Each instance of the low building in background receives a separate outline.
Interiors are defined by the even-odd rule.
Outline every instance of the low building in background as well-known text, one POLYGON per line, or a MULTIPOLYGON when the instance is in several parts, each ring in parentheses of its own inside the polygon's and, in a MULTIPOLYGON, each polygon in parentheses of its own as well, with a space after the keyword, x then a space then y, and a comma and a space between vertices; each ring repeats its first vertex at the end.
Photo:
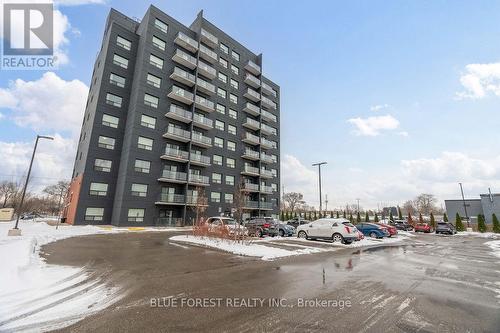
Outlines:
POLYGON ((467 215, 473 224, 477 222, 477 216, 480 214, 484 215, 487 224, 492 224, 492 214, 496 214, 500 219, 500 193, 495 193, 493 194, 480 194, 480 199, 469 199, 461 200, 463 199, 445 200, 446 212, 450 221, 454 222, 457 212, 463 219, 467 215), (467 211, 467 214, 464 212, 466 207, 467 211), (464 206, 465 201, 465 207, 464 206))

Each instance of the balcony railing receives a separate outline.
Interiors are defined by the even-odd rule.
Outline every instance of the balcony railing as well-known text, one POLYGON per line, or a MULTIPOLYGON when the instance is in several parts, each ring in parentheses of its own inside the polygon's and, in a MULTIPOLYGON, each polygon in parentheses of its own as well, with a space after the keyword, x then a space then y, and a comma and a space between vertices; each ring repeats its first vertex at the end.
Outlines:
POLYGON ((187 178, 187 174, 183 172, 180 172, 168 170, 163 170, 159 180, 164 181, 171 181, 180 183, 185 182, 186 182, 187 178))
POLYGON ((212 139, 201 134, 195 133, 193 133, 192 140, 193 144, 202 145, 200 146, 207 147, 211 147, 212 145, 212 139))
POLYGON ((277 108, 277 104, 268 98, 264 96, 262 96, 262 103, 266 106, 270 108, 275 109, 277 108))
POLYGON ((182 32, 178 32, 178 33, 174 41, 176 44, 192 52, 195 52, 198 48, 198 42, 195 40, 191 38, 182 32))
POLYGON ((212 129, 213 127, 213 120, 195 113, 193 117, 193 121, 196 126, 206 129, 212 129))
POLYGON ((260 122, 253 119, 247 117, 244 123, 243 122, 243 126, 251 129, 258 130, 261 126, 260 122))
POLYGON ((260 143, 260 139, 259 137, 248 132, 245 132, 243 136, 242 141, 250 144, 257 145, 260 143))
POLYGON ((276 135, 277 133, 277 132, 276 128, 270 126, 265 124, 261 124, 261 130, 266 134, 276 135))
POLYGON ((265 110, 261 110, 261 115, 263 119, 269 121, 273 122, 277 122, 277 116, 265 110))
POLYGON ((216 90, 215 85, 212 84, 200 78, 197 78, 197 89, 207 94, 214 94, 216 90))
POLYGON ((200 61, 198 64, 198 69, 199 73, 206 77, 210 79, 214 79, 216 75, 216 70, 212 67, 205 63, 200 61))
POLYGON ((172 58, 172 60, 189 68, 192 69, 196 68, 197 61, 196 58, 183 51, 179 49, 177 49, 172 58))
POLYGON ((195 154, 191 153, 190 160, 192 164, 201 165, 210 165, 211 163, 211 159, 209 156, 205 156, 200 154, 195 154))
POLYGON ((201 29, 201 40, 208 45, 212 47, 216 47, 218 44, 218 38, 206 30, 205 29, 201 29))
POLYGON ((274 142, 263 137, 262 137, 260 141, 260 143, 263 147, 271 149, 272 148, 274 148, 274 142))
POLYGON ((259 202, 257 201, 245 201, 243 205, 245 207, 243 208, 252 209, 258 209, 259 207, 259 202))
POLYGON ((259 88, 261 84, 261 83, 260 79, 259 79, 253 75, 249 73, 248 72, 245 76, 244 82, 251 86, 255 88, 259 88))
POLYGON ((260 188, 260 192, 267 194, 272 194, 273 192, 273 188, 271 186, 261 185, 260 188))
POLYGON ((244 165, 244 167, 242 171, 242 173, 246 174, 257 175, 255 176, 259 175, 259 169, 256 167, 255 167, 248 165, 244 165))
POLYGON ((159 195, 158 199, 157 204, 184 204, 185 200, 185 196, 181 194, 163 193, 159 195))
POLYGON ((260 94, 256 91, 250 88, 247 88, 244 94, 244 98, 245 97, 255 102, 256 102, 260 100, 260 94))
POLYGON ((170 78, 176 81, 187 85, 191 87, 195 84, 195 76, 192 74, 186 71, 179 68, 180 67, 175 67, 173 72, 170 76, 170 78))
POLYGON ((201 175, 190 173, 189 176, 189 183, 193 184, 204 185, 202 186, 209 185, 209 178, 210 177, 201 175))
POLYGON ((273 95, 271 96, 275 97, 277 96, 277 92, 269 85, 264 82, 262 82, 262 88, 263 92, 268 94, 269 95, 273 95))
POLYGON ((177 149, 166 147, 164 153, 161 157, 161 158, 166 159, 176 160, 183 161, 187 161, 189 156, 189 154, 187 151, 183 151, 179 149, 177 149))
POLYGON ((272 155, 264 154, 266 153, 261 153, 260 156, 261 161, 267 163, 274 163, 274 159, 273 159, 272 155))
POLYGON ((192 119, 192 113, 182 108, 177 106, 178 105, 171 104, 169 110, 165 115, 165 116, 169 118, 178 120, 185 123, 190 123, 192 119))
POLYGON ((257 151, 252 150, 252 149, 247 148, 243 150, 243 153, 242 158, 244 158, 252 160, 258 160, 259 158, 259 152, 257 151))
MULTIPOLYGON (((255 116, 259 115, 261 111, 259 107, 253 104, 247 102, 244 107, 243 110, 244 111, 255 116)), ((263 109, 262 111, 264 111, 263 109)))
POLYGON ((165 134, 162 136, 169 138, 177 140, 182 142, 186 142, 190 141, 191 132, 178 128, 174 127, 173 125, 169 125, 166 130, 165 134))
POLYGON ((254 183, 243 183, 242 190, 245 191, 254 192, 258 192, 259 190, 259 185, 254 183))
POLYGON ((272 210, 273 208, 273 203, 271 202, 265 202, 261 201, 259 204, 259 208, 265 210, 272 210))
POLYGON ((211 112, 215 110, 215 103, 205 98, 198 95, 196 95, 195 98, 195 105, 200 109, 209 112, 211 112))
POLYGON ((261 71, 261 67, 253 62, 249 60, 245 66, 245 69, 255 75, 260 75, 261 71))
POLYGON ((272 178, 273 176, 273 174, 271 170, 266 170, 268 169, 261 168, 260 173, 261 176, 265 178, 272 178))
POLYGON ((171 98, 177 100, 186 104, 190 105, 193 103, 193 99, 194 95, 190 92, 186 91, 186 90, 176 86, 172 86, 171 92, 167 96, 171 98))
POLYGON ((205 46, 201 44, 199 49, 200 51, 200 57, 209 62, 213 64, 213 63, 217 62, 217 53, 216 53, 205 46))
POLYGON ((178 227, 183 225, 183 220, 182 218, 164 217, 158 217, 156 221, 156 226, 161 227, 178 227))

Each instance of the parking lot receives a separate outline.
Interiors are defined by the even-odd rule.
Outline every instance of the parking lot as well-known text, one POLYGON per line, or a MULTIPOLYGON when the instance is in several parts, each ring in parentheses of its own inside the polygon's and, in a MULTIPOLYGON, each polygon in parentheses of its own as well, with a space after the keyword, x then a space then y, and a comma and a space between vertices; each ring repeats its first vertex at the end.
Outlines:
MULTIPOLYGON (((67 239, 43 247, 48 263, 82 266, 115 285, 122 285, 127 292, 123 298, 105 310, 62 330, 80 332, 111 330, 214 331, 320 331, 431 332, 435 331, 456 332, 495 332, 500 326, 500 296, 499 260, 490 253, 482 238, 420 234, 392 244, 359 248, 338 248, 334 251, 291 257, 270 261, 232 255, 215 250, 169 242, 169 238, 176 233, 143 233, 137 234, 97 235, 67 239), (181 299, 195 299, 220 298, 224 302, 214 307, 180 307, 181 299), (159 301, 178 299, 177 306, 151 306, 151 300, 159 301), (237 303, 234 299, 264 299, 262 304, 237 303), (313 300, 336 302, 336 306, 323 306, 313 300), (298 301, 311 300, 310 307, 300 307, 298 301), (279 304, 267 302, 270 298, 280 300, 279 304)), ((327 247, 332 245, 326 242, 312 242, 287 239, 276 241, 282 246, 298 245, 327 247)))

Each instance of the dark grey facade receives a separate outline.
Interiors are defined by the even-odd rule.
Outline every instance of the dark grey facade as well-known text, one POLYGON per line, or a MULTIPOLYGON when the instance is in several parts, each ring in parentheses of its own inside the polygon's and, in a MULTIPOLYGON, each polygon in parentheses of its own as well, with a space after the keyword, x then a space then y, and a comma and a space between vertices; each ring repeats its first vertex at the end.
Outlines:
POLYGON ((206 20, 201 11, 189 28, 185 26, 152 5, 139 23, 114 10, 110 11, 106 25, 102 46, 95 64, 74 170, 72 191, 66 215, 69 222, 76 224, 150 225, 168 225, 191 224, 194 214, 194 208, 207 198, 205 216, 229 214, 237 207, 237 199, 240 192, 246 216, 272 216, 278 214, 280 181, 279 167, 280 157, 279 125, 280 121, 280 87, 262 75, 262 55, 256 55, 206 20))
POLYGON ((446 211, 450 221, 454 221, 457 213, 462 217, 466 217, 465 210, 465 206, 467 210, 467 215, 473 223, 477 223, 477 216, 481 214, 484 215, 487 224, 492 223, 492 215, 495 214, 500 219, 500 193, 493 193, 491 194, 480 194, 480 199, 466 199, 464 208, 464 201, 459 199, 455 200, 445 200, 446 211))

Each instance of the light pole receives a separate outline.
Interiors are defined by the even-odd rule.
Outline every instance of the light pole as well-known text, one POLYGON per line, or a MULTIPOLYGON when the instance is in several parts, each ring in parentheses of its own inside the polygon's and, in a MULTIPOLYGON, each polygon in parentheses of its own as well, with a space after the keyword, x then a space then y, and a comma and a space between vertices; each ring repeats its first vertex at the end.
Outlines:
POLYGON ((466 203, 465 201, 464 194, 463 190, 462 183, 459 183, 461 191, 462 199, 465 213, 467 222, 467 227, 469 228, 470 226, 469 219, 467 211, 466 203))
POLYGON ((319 163, 315 163, 311 165, 314 166, 318 166, 319 176, 319 212, 321 216, 322 208, 322 202, 321 185, 321 165, 327 164, 327 162, 321 162, 319 163))
POLYGON ((37 135, 32 155, 25 183, 22 192, 21 199, 20 203, 18 207, 18 212, 16 221, 15 226, 13 229, 9 230, 9 235, 21 235, 21 233, 18 227, 19 220, 22 209, 29 180, 35 155, 39 139, 43 139, 54 140, 54 138, 53 137, 37 135))

